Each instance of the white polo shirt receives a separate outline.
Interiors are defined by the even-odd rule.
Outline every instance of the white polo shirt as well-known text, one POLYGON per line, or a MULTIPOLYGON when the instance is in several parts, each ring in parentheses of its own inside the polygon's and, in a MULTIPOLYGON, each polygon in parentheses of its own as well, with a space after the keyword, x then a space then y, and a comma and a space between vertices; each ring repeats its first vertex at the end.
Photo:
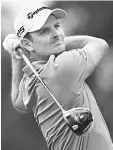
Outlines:
POLYGON ((90 55, 85 53, 84 50, 74 50, 76 49, 70 51, 64 52, 55 58, 52 54, 47 62, 42 61, 40 62, 36 61, 32 63, 34 67, 37 71, 42 79, 59 102, 65 110, 70 109, 74 107, 85 107, 89 108, 92 113, 94 117, 94 125, 92 129, 89 133, 84 136, 78 136, 73 133, 66 124, 63 118, 62 113, 60 109, 45 89, 40 82, 35 76, 27 65, 23 70, 24 76, 21 82, 24 86, 24 90, 20 94, 22 95, 23 101, 26 107, 33 110, 36 121, 41 131, 47 142, 49 149, 54 150, 113 150, 113 147, 109 132, 106 124, 93 95, 87 84, 85 83, 85 79, 91 74, 95 67, 92 59, 90 55))

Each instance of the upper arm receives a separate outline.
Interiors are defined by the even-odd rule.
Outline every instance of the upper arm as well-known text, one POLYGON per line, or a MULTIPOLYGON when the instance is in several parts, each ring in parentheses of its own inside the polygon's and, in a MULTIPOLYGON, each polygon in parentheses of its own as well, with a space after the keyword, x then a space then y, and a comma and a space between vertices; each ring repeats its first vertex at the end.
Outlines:
POLYGON ((70 52, 65 52, 57 57, 55 61, 55 62, 58 66, 57 70, 57 74, 58 74, 60 78, 64 83, 66 85, 72 90, 70 91, 73 91, 77 93, 79 93, 81 90, 81 88, 87 76, 91 74, 94 69, 94 64, 91 57, 86 53, 85 52, 83 49, 74 50, 76 49, 69 51, 70 52))

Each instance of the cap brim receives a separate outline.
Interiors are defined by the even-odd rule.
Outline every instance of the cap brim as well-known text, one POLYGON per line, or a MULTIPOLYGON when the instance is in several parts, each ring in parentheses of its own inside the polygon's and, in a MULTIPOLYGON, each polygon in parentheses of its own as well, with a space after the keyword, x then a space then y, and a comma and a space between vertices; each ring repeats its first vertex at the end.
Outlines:
POLYGON ((64 10, 60 9, 53 9, 51 12, 51 14, 53 14, 58 18, 56 19, 64 18, 67 14, 64 10))
POLYGON ((59 9, 48 10, 50 11, 46 10, 45 9, 46 12, 43 11, 39 13, 42 13, 40 15, 40 19, 37 14, 36 18, 34 20, 32 27, 30 28, 28 32, 33 32, 38 30, 41 29, 46 22, 48 18, 51 14, 54 14, 58 20, 59 19, 64 18, 67 14, 64 10, 57 8, 59 9))

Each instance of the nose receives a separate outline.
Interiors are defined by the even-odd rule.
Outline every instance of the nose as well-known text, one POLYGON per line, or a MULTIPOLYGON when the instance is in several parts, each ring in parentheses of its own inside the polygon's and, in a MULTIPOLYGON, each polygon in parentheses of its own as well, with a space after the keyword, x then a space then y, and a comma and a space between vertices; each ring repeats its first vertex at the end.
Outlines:
POLYGON ((53 27, 52 30, 52 35, 53 37, 57 37, 61 34, 59 30, 53 27))

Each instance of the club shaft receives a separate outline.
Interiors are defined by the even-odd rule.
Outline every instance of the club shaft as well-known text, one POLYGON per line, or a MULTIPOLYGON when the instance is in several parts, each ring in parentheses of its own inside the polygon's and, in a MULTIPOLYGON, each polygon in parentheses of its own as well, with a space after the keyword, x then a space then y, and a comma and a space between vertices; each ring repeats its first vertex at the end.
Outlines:
POLYGON ((36 70, 34 68, 31 63, 22 50, 23 49, 18 48, 18 50, 20 54, 26 63, 30 68, 39 80, 43 86, 47 91, 53 99, 57 104, 63 113, 65 112, 65 111, 60 104, 53 94, 51 92, 47 86, 44 82, 40 77, 36 70))

